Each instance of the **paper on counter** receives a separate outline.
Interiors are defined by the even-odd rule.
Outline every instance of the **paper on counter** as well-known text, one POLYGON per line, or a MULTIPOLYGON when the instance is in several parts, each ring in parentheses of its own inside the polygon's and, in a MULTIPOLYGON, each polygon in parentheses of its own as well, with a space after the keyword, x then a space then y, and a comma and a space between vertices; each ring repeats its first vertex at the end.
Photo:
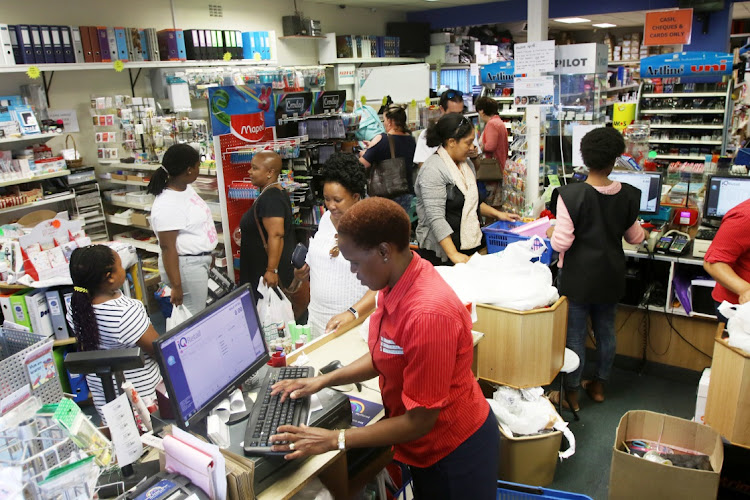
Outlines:
POLYGON ((310 398, 310 409, 307 420, 306 425, 310 425, 310 420, 313 412, 323 409, 323 406, 317 394, 313 394, 310 398))
POLYGON ((226 467, 226 461, 218 446, 203 441, 185 431, 173 426, 172 431, 173 436, 187 444, 196 448, 212 456, 213 460, 213 479, 216 490, 216 498, 211 500, 226 500, 227 494, 226 467))
POLYGON ((114 400, 106 404, 102 408, 102 412, 110 430, 112 441, 119 466, 121 467, 135 462, 143 454, 143 447, 130 404, 126 395, 123 393, 114 400))
POLYGON ((229 399, 225 398, 219 402, 211 413, 212 415, 216 415, 222 423, 228 422, 231 412, 231 404, 229 399))
POLYGON ((236 413, 245 412, 246 408, 244 399, 242 391, 240 389, 236 389, 230 396, 230 409, 232 414, 236 413))

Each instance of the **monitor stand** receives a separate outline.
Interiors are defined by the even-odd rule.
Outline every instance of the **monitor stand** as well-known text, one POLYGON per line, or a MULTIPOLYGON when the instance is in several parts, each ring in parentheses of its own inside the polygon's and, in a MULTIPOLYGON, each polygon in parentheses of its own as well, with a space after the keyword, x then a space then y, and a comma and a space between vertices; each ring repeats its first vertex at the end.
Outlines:
POLYGON ((721 221, 717 221, 705 219, 701 219, 700 226, 706 227, 708 228, 717 229, 720 227, 721 221))

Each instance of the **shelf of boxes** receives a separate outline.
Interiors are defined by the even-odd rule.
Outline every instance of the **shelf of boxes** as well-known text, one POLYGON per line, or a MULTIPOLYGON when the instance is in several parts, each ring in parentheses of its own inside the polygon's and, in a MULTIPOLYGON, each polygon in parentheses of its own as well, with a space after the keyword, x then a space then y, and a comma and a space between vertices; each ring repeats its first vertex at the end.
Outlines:
MULTIPOLYGON (((125 69, 155 69, 159 68, 178 69, 197 67, 240 66, 277 66, 279 62, 270 60, 232 60, 228 61, 220 60, 186 60, 184 61, 141 61, 123 62, 125 69)), ((42 71, 71 71, 94 70, 113 70, 113 63, 109 62, 105 63, 98 63, 67 63, 22 65, 4 66, 0 67, 0 73, 26 73, 31 67, 35 67, 42 71)))
POLYGON ((657 154, 653 159, 662 160, 686 160, 704 162, 706 159, 706 155, 692 155, 688 154, 684 155, 676 154, 677 155, 669 154, 657 154))
POLYGON ((659 139, 649 139, 648 143, 654 143, 677 144, 685 144, 708 145, 719 145, 723 144, 721 140, 693 140, 659 139))
POLYGON ((720 124, 649 124, 651 129, 673 129, 677 128, 681 129, 698 130, 720 130, 724 128, 724 126, 720 124))
POLYGON ((641 97, 646 98, 688 98, 693 97, 697 98, 704 97, 725 97, 727 92, 681 92, 679 93, 647 93, 642 95, 641 97))
MULTIPOLYGON (((46 142, 51 139, 56 137, 60 137, 64 134, 52 133, 41 133, 39 134, 26 135, 17 137, 6 137, 0 138, 0 146, 7 144, 20 148, 25 145, 29 145, 41 142, 46 142)), ((0 73, 1 71, 7 67, 0 67, 0 73)))
POLYGON ((640 110, 640 114, 652 114, 650 115, 657 114, 671 115, 674 114, 724 114, 725 110, 723 109, 652 109, 647 109, 643 110, 640 110))

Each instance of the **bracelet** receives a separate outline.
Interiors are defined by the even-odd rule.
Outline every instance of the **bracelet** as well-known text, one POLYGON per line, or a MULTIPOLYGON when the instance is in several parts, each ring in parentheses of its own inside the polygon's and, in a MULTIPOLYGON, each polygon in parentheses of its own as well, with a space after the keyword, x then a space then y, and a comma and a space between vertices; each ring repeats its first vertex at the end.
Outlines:
POLYGON ((341 429, 339 430, 338 441, 338 449, 341 450, 345 450, 345 429, 341 429))
POLYGON ((355 320, 359 318, 359 314, 357 310, 352 306, 347 309, 347 311, 353 314, 355 318, 355 320))
POLYGON ((272 272, 276 274, 278 274, 278 269, 267 268, 266 271, 267 272, 272 272))

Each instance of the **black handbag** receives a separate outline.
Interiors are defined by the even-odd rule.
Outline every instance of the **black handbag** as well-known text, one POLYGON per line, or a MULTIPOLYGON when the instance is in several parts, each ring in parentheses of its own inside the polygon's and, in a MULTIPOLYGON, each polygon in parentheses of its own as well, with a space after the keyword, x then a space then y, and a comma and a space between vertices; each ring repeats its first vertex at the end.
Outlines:
POLYGON ((392 137, 386 134, 390 146, 391 158, 379 162, 372 165, 370 169, 368 185, 368 195, 389 198, 393 198, 405 194, 409 192, 409 188, 407 176, 407 168, 405 158, 397 158, 395 155, 395 145, 392 137))

